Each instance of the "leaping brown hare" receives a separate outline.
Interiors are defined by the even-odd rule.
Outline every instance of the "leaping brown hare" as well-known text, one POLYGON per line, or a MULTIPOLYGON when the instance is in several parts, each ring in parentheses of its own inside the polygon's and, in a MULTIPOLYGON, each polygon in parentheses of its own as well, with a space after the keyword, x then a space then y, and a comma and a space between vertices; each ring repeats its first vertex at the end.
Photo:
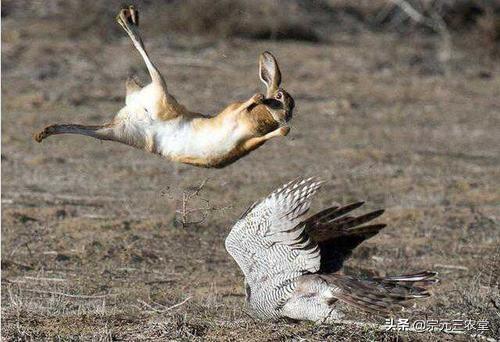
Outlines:
POLYGON ((116 141, 166 157, 174 161, 202 167, 222 168, 234 162, 257 148, 273 137, 287 135, 290 129, 287 124, 291 118, 294 107, 294 100, 284 89, 280 88, 281 75, 277 61, 271 53, 267 52, 262 53, 259 59, 259 74, 267 89, 266 95, 256 94, 246 101, 232 103, 216 116, 209 116, 189 111, 169 93, 164 79, 147 54, 138 29, 139 19, 138 12, 132 5, 120 10, 116 19, 130 37, 135 47, 141 55, 146 65, 152 81, 149 85, 142 87, 135 82, 133 78, 129 78, 126 83, 126 104, 107 125, 56 124, 48 126, 34 135, 34 139, 39 142, 53 134, 76 134, 85 135, 102 140, 116 141))

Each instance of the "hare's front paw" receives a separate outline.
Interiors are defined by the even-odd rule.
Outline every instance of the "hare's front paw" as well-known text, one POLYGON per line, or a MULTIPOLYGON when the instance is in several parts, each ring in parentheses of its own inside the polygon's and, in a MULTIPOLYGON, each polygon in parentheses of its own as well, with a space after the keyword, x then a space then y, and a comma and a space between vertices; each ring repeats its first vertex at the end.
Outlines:
POLYGON ((264 94, 258 93, 254 95, 253 94, 252 99, 253 103, 258 104, 262 104, 265 98, 264 94))
POLYGON ((284 126, 279 128, 279 132, 281 136, 287 136, 290 131, 290 127, 288 126, 284 126))

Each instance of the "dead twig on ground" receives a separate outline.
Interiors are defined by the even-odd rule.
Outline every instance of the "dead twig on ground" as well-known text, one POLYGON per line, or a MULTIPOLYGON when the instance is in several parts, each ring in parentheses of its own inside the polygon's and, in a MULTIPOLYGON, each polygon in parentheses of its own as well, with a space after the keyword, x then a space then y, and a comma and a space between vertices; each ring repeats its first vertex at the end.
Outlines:
POLYGON ((208 180, 209 179, 204 179, 199 186, 193 187, 182 192, 182 196, 180 205, 180 209, 176 210, 176 213, 181 217, 178 221, 182 226, 184 228, 193 225, 197 225, 203 223, 207 218, 210 212, 216 211, 220 211, 229 208, 229 206, 223 207, 217 207, 212 205, 209 199, 205 198, 200 195, 201 192, 204 188, 208 180), (199 206, 195 207, 190 204, 195 199, 203 203, 199 206), (193 218, 194 215, 201 215, 201 217, 193 218))
POLYGON ((189 297, 188 297, 182 301, 176 304, 169 307, 165 307, 165 306, 158 303, 154 302, 153 303, 161 307, 162 307, 162 309, 158 309, 156 308, 144 301, 139 299, 136 301, 148 308, 152 311, 158 313, 163 313, 169 311, 178 307, 182 305, 192 298, 191 296, 189 297))
POLYGON ((63 278, 54 278, 40 277, 24 276, 23 278, 28 280, 43 281, 49 281, 60 282, 64 282, 67 280, 63 278))

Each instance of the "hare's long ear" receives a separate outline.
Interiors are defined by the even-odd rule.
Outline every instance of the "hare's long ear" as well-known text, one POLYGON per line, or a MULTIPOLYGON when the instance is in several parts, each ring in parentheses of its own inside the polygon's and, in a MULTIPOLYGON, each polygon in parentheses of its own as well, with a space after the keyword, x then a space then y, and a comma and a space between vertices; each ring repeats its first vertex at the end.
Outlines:
POLYGON ((266 97, 270 97, 278 88, 281 82, 281 73, 277 62, 274 56, 270 52, 266 51, 260 55, 259 62, 259 74, 261 79, 267 87, 267 92, 266 97))

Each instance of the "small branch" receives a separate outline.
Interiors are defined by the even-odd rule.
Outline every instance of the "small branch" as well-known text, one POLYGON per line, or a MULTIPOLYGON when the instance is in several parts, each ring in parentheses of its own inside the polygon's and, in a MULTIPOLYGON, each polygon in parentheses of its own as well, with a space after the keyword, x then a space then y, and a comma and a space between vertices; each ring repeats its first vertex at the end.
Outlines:
POLYGON ((178 307, 182 305, 187 302, 187 301, 191 299, 191 297, 187 297, 186 299, 179 303, 169 307, 162 311, 168 311, 178 307))
POLYGON ((194 196, 197 196, 202 189, 203 189, 205 185, 208 180, 208 178, 205 178, 199 186, 193 191, 189 197, 190 198, 194 196))
POLYGON ((204 222, 208 216, 210 211, 217 211, 225 209, 229 207, 223 207, 219 208, 211 205, 210 201, 208 199, 201 197, 200 193, 203 189, 207 183, 208 179, 204 179, 199 186, 191 187, 186 190, 182 192, 182 196, 180 206, 180 208, 175 211, 180 217, 178 221, 183 227, 200 224, 204 222), (203 202, 196 207, 194 207, 189 203, 195 199, 199 202, 203 202), (197 215, 201 217, 192 218, 190 215, 194 213, 201 213, 197 215))
POLYGON ((63 278, 50 278, 38 277, 24 276, 24 279, 30 280, 41 281, 49 281, 60 282, 64 282, 67 280, 63 278))
POLYGON ((181 302, 176 304, 169 307, 166 307, 158 303, 154 303, 156 304, 164 308, 165 309, 158 309, 149 304, 142 300, 138 299, 136 301, 150 309, 152 311, 159 313, 163 313, 169 311, 182 305, 192 298, 190 297, 188 297, 182 301, 181 302))

